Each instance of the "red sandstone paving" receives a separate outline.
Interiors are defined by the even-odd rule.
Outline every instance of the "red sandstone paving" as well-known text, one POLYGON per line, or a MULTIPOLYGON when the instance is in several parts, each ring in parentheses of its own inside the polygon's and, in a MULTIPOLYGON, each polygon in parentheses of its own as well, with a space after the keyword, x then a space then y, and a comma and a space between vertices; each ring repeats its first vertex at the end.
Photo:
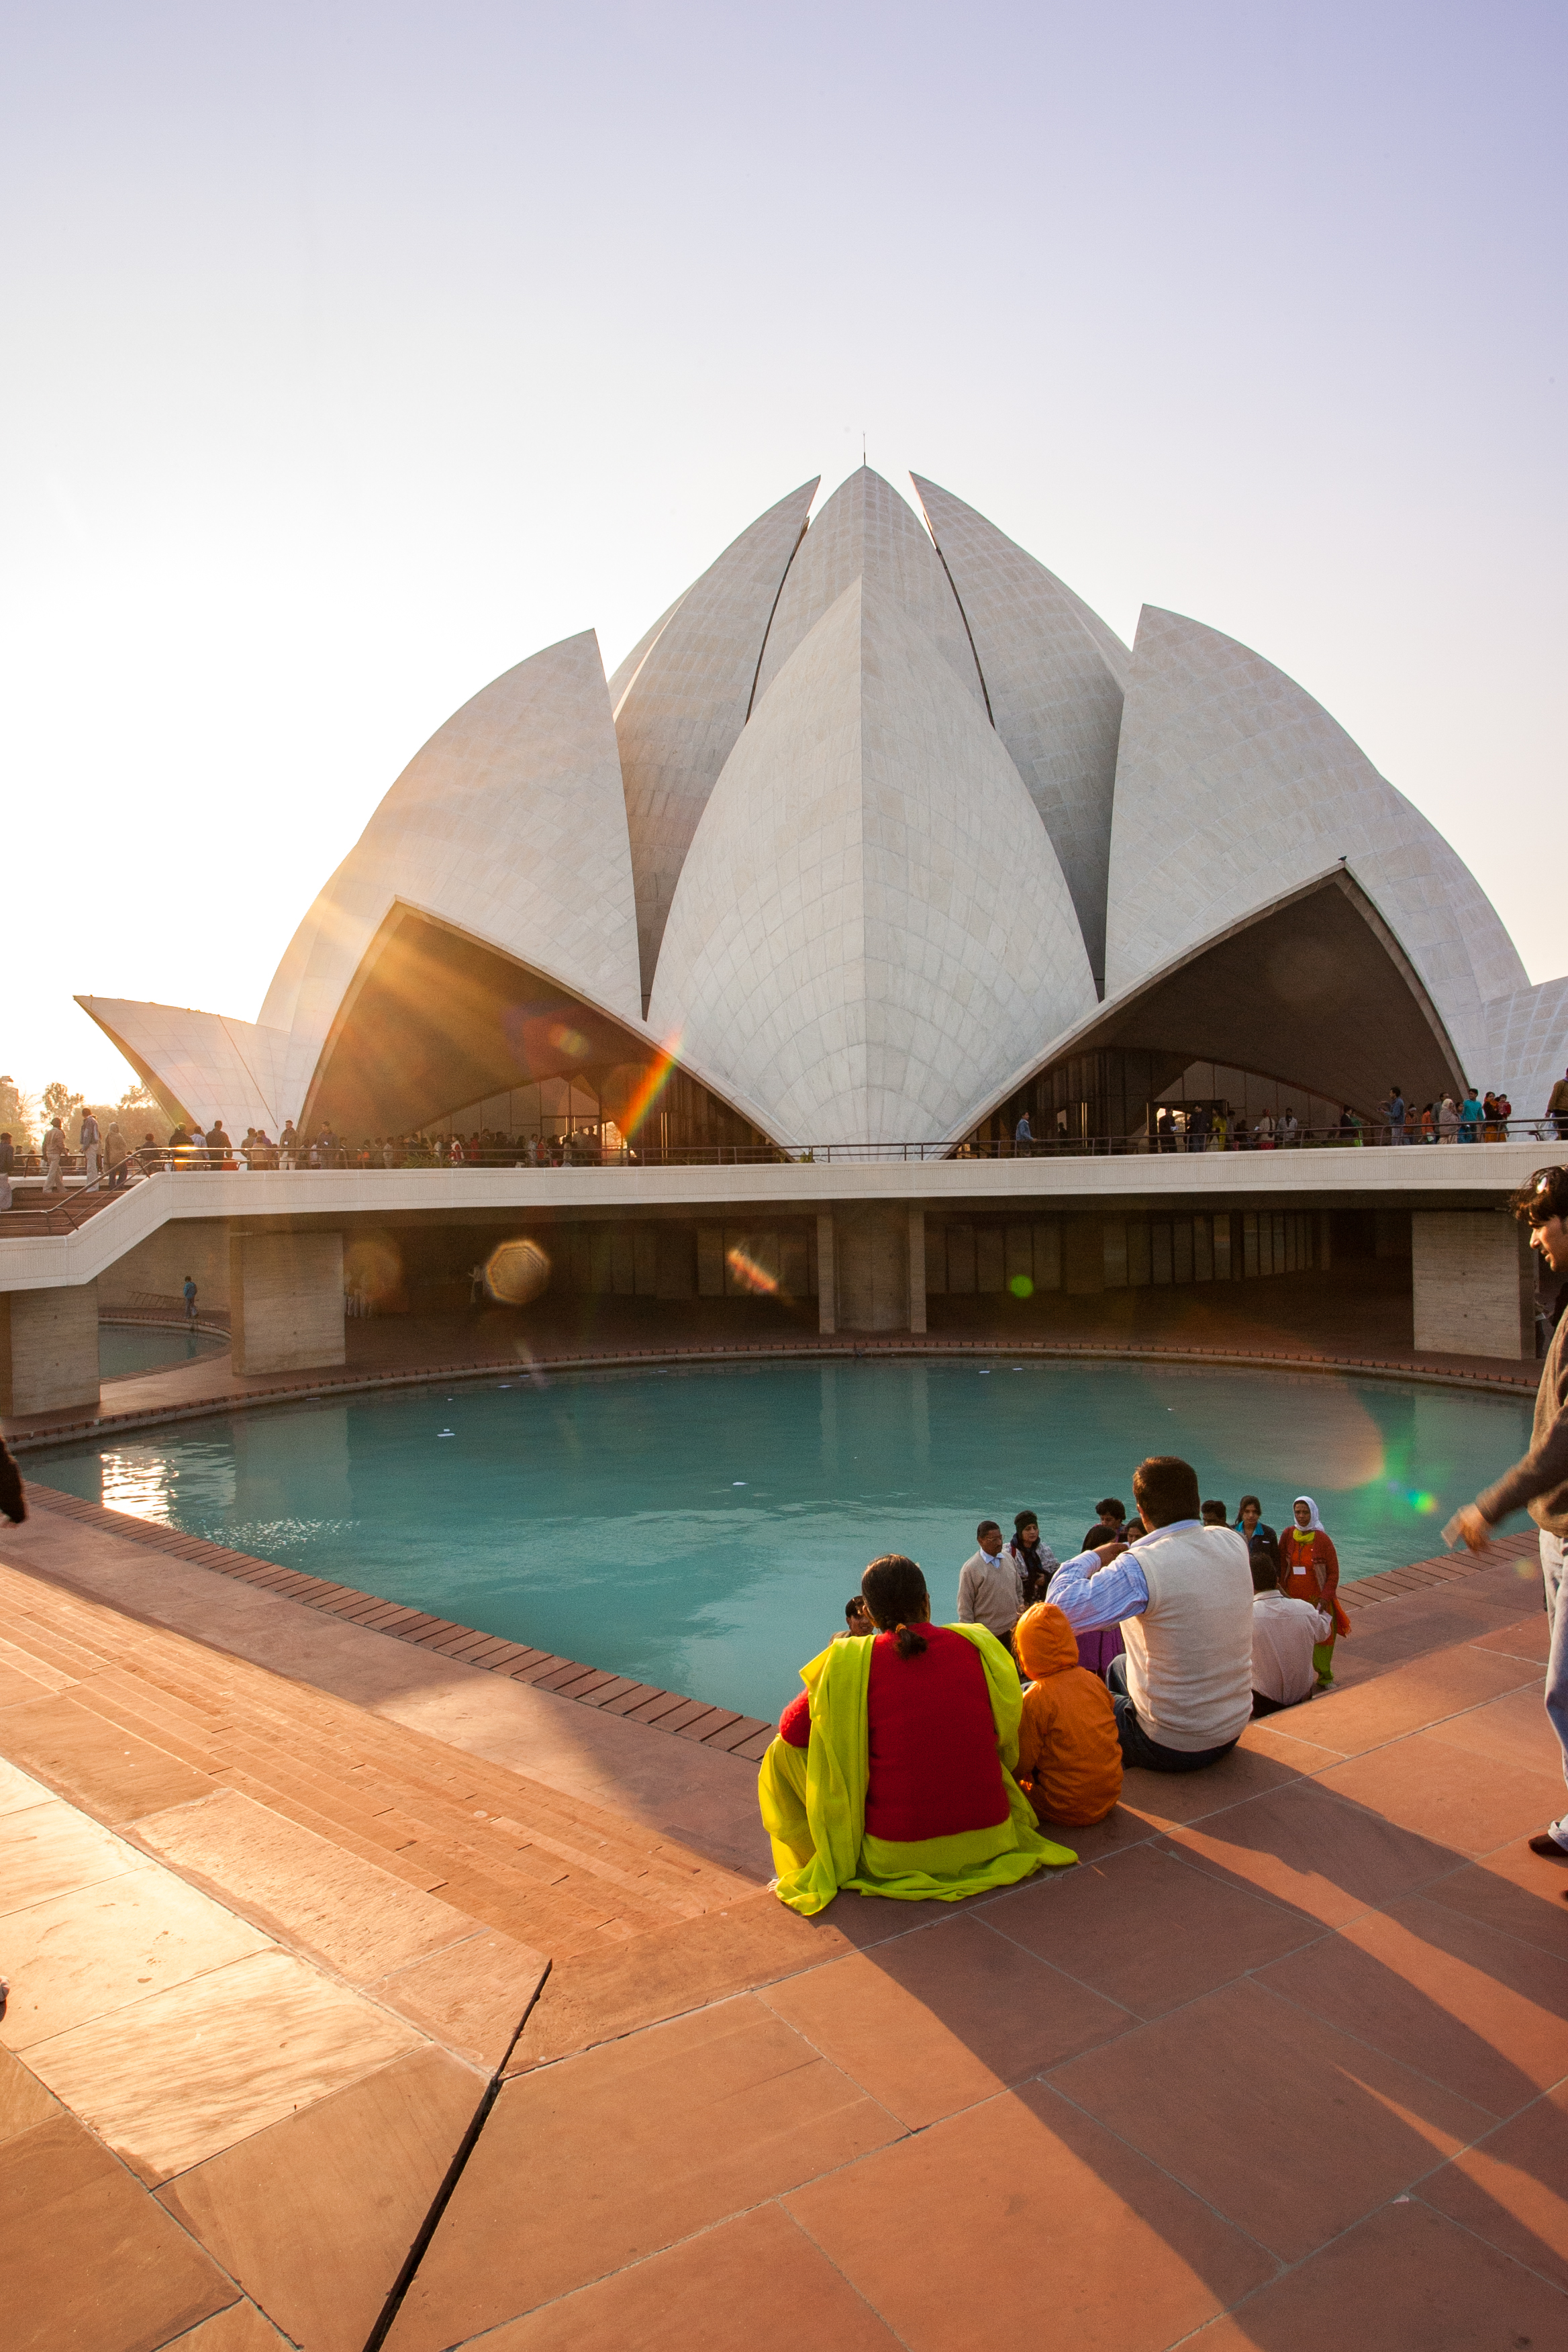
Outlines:
POLYGON ((1568 2084, 1563 2083, 1421 2182, 1423 2200, 1568 2292, 1568 2084))
POLYGON ((1157 2016, 1321 1937, 1321 1927, 1313 1917, 1192 1866, 1167 1850, 1146 1844, 1072 1872, 1057 1884, 1029 1883, 986 1905, 979 1916, 1004 1936, 1141 2019, 1157 2016))
POLYGON ((1445 1738, 1446 1725, 1352 1759, 1318 1776, 1318 1787, 1373 1810, 1381 1819, 1437 1840, 1466 1858, 1482 1855, 1543 1827, 1562 1807, 1563 1784, 1560 1774, 1504 1760, 1495 1755, 1476 1757, 1445 1738))
POLYGON ((1171 1846, 1193 1865, 1336 1927, 1362 1912, 1430 1885, 1459 1870, 1465 1858, 1441 1843, 1384 1820, 1374 1809, 1328 1791, 1316 1780, 1303 1780, 1169 1834, 1171 1846))
POLYGON ((1531 2346, 1539 2352, 1562 2342, 1568 2322, 1568 2304, 1556 2287, 1436 2213, 1418 2197, 1388 2206, 1192 2338, 1186 2352, 1511 2352, 1531 2346))
POLYGON ((1126 2010, 1063 1975, 984 1923, 984 1915, 974 1913, 840 1959, 773 1986, 758 1997, 906 2125, 919 2128, 1127 2031, 1134 2021, 1126 2010))
POLYGON ((796 2223, 778 2206, 769 2204, 492 2332, 483 2339, 485 2352, 729 2352, 737 2341, 737 2315, 742 2313, 745 2352, 889 2352, 900 2341, 796 2223))
POLYGON ((1568 1864, 1535 1855, 1522 1838, 1486 1858, 1483 1862, 1444 1877, 1426 1890, 1432 1901, 1556 1955, 1568 1950, 1568 1864))
POLYGON ((1272 2275, 1275 2265, 1264 2250, 1047 2085, 1034 2082, 951 2117, 784 2200, 784 2206, 913 2352, 974 2352, 979 2346, 1057 2344, 1078 2352, 1160 2352, 1272 2275))
POLYGON ((1338 1934, 1258 1972, 1258 1981, 1500 2116, 1510 2116, 1568 2076, 1568 1931, 1560 1954, 1549 1953, 1423 1897, 1363 1915, 1338 1934))
POLYGON ((1242 1979, 1053 2073, 1051 2084, 1284 2261, 1295 2262, 1416 2180, 1491 2126, 1486 2111, 1250 1980, 1242 1979))
POLYGON ((429 2352, 532 2309, 802 2183, 835 2171, 898 2135, 896 2121, 756 2000, 743 1996, 505 2084, 389 2340, 397 2352, 429 2352))

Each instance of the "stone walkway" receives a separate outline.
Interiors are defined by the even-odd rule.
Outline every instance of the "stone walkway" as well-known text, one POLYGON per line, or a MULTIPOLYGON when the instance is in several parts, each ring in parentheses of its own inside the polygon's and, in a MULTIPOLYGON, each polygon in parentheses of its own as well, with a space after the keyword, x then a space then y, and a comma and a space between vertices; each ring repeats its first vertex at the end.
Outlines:
POLYGON ((31 1863, 5 1868, 0 2169, 9 2228, 7 2345, 242 2352, 280 2341, 360 2352, 401 2283, 391 2350, 819 2346, 945 2352, 1010 2340, 1131 2352, 1545 2347, 1568 2331, 1568 1871, 1534 1859, 1523 1841, 1562 1805, 1562 1778, 1539 1702, 1544 1625, 1527 1538, 1357 1587, 1335 1693, 1249 1733, 1222 1767, 1180 1782, 1133 1773, 1109 1823, 1073 1834, 1079 1867, 957 1909, 841 1898, 819 1922, 795 1920, 762 1889, 750 1765, 383 1633, 47 1507, 0 1544, 0 1750, 16 1768, 0 1831, 31 1863))

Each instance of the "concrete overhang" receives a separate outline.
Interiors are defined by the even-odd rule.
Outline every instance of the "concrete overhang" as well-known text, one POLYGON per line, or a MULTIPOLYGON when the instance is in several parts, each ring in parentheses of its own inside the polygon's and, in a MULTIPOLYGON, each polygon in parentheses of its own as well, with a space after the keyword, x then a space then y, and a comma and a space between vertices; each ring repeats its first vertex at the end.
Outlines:
POLYGON ((75 1286, 92 1281, 166 1223, 220 1222, 250 1228, 463 1223, 703 1215, 806 1215, 884 1202, 948 1214, 1151 1213, 1291 1205, 1300 1207, 1500 1208, 1510 1192, 1555 1155, 1553 1144, 1533 1141, 1468 1146, 1298 1150, 1294 1151, 871 1162, 855 1161, 684 1168, 483 1169, 163 1174, 138 1184, 69 1235, 0 1239, 0 1292, 75 1286))

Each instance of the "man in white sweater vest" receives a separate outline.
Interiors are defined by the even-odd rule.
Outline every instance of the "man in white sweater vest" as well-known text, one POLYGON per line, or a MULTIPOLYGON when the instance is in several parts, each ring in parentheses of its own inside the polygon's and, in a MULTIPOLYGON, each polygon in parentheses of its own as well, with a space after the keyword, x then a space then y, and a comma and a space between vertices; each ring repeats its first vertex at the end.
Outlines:
POLYGON ((1065 1563, 1053 1579, 1050 1594, 1077 1634, 1114 1623, 1121 1625, 1126 1652, 1107 1671, 1125 1764, 1178 1773, 1205 1768, 1230 1751, 1252 1713, 1253 1587, 1247 1545, 1232 1529, 1202 1524, 1196 1472, 1175 1456, 1147 1459, 1134 1475, 1133 1492, 1146 1531, 1132 1546, 1110 1542, 1065 1563))

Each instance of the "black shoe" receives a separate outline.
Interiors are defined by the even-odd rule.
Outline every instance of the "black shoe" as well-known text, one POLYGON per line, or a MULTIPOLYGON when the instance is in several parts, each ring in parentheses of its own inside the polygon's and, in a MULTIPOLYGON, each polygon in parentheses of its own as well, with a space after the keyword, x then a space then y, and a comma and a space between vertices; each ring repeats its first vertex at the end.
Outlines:
POLYGON ((1551 1832, 1544 1832, 1531 1837, 1529 1841, 1530 1851, 1545 1858, 1568 1864, 1568 1850, 1551 1832))

